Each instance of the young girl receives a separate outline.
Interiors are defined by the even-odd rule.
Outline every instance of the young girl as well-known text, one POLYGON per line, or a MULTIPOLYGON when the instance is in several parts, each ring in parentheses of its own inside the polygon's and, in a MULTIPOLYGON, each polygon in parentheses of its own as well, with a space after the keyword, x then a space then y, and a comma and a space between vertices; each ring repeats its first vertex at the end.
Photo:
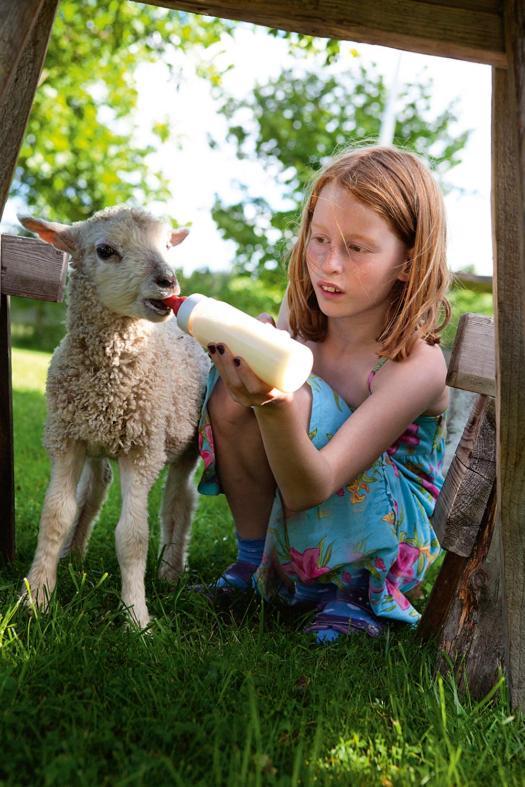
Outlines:
POLYGON ((277 596, 290 604, 316 603, 319 610, 309 628, 321 643, 360 629, 376 637, 387 621, 417 622, 419 615, 405 594, 418 585, 440 549, 430 520, 443 479, 442 472, 447 397, 445 360, 438 345, 439 333, 449 319, 449 306, 445 298, 448 281, 445 253, 445 223, 442 196, 432 176, 416 156, 393 148, 373 147, 342 153, 319 173, 308 199, 290 261, 287 305, 281 310, 278 325, 309 346, 314 354, 313 374, 299 391, 290 395, 269 387, 255 376, 243 359, 233 357, 225 345, 208 346, 213 363, 200 432, 201 451, 206 467, 199 490, 207 495, 224 491, 233 514, 239 546, 238 559, 214 584, 215 590, 256 586, 265 599, 277 596))

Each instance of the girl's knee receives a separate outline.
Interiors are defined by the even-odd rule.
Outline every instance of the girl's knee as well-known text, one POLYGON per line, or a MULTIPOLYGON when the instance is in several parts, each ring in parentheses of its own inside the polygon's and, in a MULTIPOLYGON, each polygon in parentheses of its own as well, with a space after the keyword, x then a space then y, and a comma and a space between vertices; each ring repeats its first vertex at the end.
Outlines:
POLYGON ((212 423, 213 429, 225 430, 243 428, 252 423, 256 423, 254 414, 250 408, 239 404, 230 396, 226 387, 220 379, 215 386, 208 402, 208 412, 212 423))

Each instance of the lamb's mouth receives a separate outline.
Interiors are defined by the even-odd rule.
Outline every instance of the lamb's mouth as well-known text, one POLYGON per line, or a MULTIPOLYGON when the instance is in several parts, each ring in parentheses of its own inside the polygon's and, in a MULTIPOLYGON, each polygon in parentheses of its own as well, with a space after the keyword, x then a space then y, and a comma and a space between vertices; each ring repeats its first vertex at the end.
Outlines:
POLYGON ((170 308, 163 300, 148 298, 144 299, 144 303, 146 307, 150 309, 156 313, 162 315, 166 315, 170 312, 170 308))

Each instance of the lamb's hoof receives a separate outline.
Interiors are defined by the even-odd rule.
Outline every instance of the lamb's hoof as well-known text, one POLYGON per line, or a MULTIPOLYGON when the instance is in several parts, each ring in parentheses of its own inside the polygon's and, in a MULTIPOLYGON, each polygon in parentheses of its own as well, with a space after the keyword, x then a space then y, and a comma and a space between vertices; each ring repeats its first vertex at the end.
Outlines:
POLYGON ((44 582, 40 584, 29 581, 26 577, 20 597, 22 604, 31 611, 36 612, 45 612, 48 608, 52 592, 51 585, 44 582))
POLYGON ((183 567, 177 568, 170 564, 164 562, 159 566, 158 577, 159 579, 168 583, 174 585, 178 582, 184 569, 183 567))
POLYGON ((126 619, 125 627, 134 631, 147 632, 151 623, 151 619, 147 608, 131 605, 125 607, 126 619))

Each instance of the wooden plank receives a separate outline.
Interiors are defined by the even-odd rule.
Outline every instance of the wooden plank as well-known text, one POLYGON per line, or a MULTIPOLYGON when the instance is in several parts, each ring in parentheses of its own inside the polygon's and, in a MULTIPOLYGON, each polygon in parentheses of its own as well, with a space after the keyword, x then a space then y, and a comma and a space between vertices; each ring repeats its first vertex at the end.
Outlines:
POLYGON ((467 558, 456 555, 451 552, 446 554, 438 576, 433 585, 431 593, 417 629, 418 636, 425 642, 440 637, 443 628, 457 594, 457 590, 464 572, 467 558))
POLYGON ((67 271, 68 255, 43 242, 38 239, 4 234, 0 236, 0 260, 2 271, 1 292, 5 294, 22 296, 49 301, 59 301, 63 300, 67 271))
MULTIPOLYGON (((0 96, 0 116, 1 120, 0 147, 0 217, 4 207, 22 140, 45 55, 58 0, 43 0, 37 14, 33 17, 22 14, 20 18, 20 24, 25 21, 26 27, 25 35, 21 30, 19 40, 23 43, 16 67, 11 75, 6 81, 6 90, 0 96)), ((18 8, 18 4, 10 3, 18 8)), ((25 5, 19 7, 24 9, 25 5)))
POLYGON ((479 3, 465 2, 460 4, 423 2, 419 0, 377 0, 370 2, 359 0, 253 0, 249 3, 233 0, 147 0, 150 4, 208 15, 251 22, 270 27, 312 35, 380 45, 424 53, 462 59, 504 67, 506 63, 502 17, 494 8, 481 8, 479 3))
POLYGON ((4 95, 8 88, 11 80, 14 76, 22 52, 23 52, 39 13, 43 4, 43 0, 19 0, 15 3, 11 0, 0 0, 0 96, 4 95))
POLYGON ((6 560, 13 560, 15 555, 15 532, 14 463, 12 405, 11 378, 11 358, 9 308, 9 296, 1 294, 0 299, 0 552, 6 560))
POLYGON ((497 443, 499 516, 501 520, 506 667, 512 705, 525 711, 525 455, 523 447, 525 430, 525 111, 525 9, 521 0, 505 0, 505 13, 509 67, 507 71, 495 69, 493 82, 492 133, 493 158, 492 190, 497 372, 497 443))
POLYGON ((455 272, 453 275, 452 287, 459 287, 476 292, 492 293, 493 289, 493 285, 492 276, 482 276, 461 272, 455 272))
POLYGON ((479 531, 480 525, 496 479, 496 443, 495 404, 493 399, 480 395, 476 400, 446 477, 445 482, 438 499, 432 520, 433 526, 442 547, 455 554, 464 557, 470 556, 479 531))
POLYGON ((448 367, 447 384, 452 387, 494 397, 496 393, 496 371, 495 332, 492 317, 468 313, 462 315, 459 321, 456 337, 448 367))
POLYGON ((495 530, 496 518, 496 489, 494 484, 472 554, 466 561, 443 627, 441 631, 439 647, 440 653, 436 666, 439 671, 446 673, 453 667, 458 687, 468 689, 471 696, 478 699, 486 695, 499 678, 504 657, 502 614, 500 540, 495 530))

